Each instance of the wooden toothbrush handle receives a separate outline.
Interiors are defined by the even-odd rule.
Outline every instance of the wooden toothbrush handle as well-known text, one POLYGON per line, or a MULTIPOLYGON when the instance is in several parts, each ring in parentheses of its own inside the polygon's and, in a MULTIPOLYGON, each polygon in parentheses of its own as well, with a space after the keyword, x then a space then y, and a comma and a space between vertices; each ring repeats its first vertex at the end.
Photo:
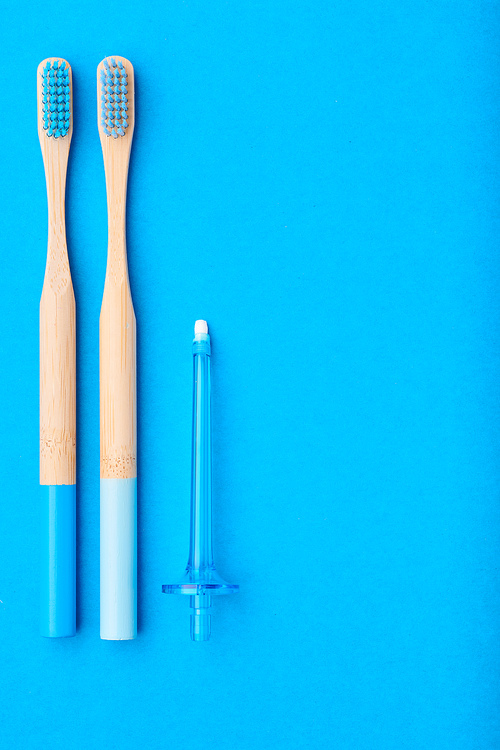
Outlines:
POLYGON ((127 272, 116 277, 108 266, 100 318, 100 396, 101 478, 118 478, 129 479, 137 476, 136 376, 136 323, 127 272))
POLYGON ((76 346, 75 299, 68 266, 67 274, 63 282, 59 276, 56 281, 50 277, 50 268, 47 269, 40 305, 40 484, 47 485, 65 484, 70 485, 76 483, 76 346))

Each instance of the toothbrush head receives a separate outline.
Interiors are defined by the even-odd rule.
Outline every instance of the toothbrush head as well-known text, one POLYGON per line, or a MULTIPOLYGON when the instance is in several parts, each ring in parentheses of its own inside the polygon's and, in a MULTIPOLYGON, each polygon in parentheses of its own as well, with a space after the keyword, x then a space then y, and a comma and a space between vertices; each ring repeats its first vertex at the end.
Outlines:
POLYGON ((134 122, 134 72, 131 63, 123 57, 115 56, 106 58, 98 65, 98 125, 101 136, 113 140, 123 139, 130 140, 132 134, 134 122))
POLYGON ((71 139, 72 129, 72 77, 71 68, 68 62, 61 58, 46 58, 38 67, 39 132, 49 138, 60 139, 71 139))

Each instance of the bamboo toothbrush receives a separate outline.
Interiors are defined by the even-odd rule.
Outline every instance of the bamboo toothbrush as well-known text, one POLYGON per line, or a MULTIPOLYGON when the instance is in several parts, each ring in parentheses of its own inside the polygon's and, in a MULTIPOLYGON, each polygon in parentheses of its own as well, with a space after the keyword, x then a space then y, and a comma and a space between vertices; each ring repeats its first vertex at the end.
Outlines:
POLYGON ((123 57, 108 57, 99 64, 97 72, 98 106, 98 126, 103 155, 106 180, 108 216, 108 257, 100 321, 100 612, 100 635, 103 640, 124 640, 136 638, 137 581, 136 564, 136 347, 136 324, 129 283, 125 234, 126 193, 129 159, 134 127, 134 72, 131 63, 123 57))
POLYGON ((73 127, 72 116, 72 73, 68 62, 61 58, 47 58, 37 68, 38 131, 45 170, 48 206, 48 248, 45 275, 40 305, 40 483, 42 487, 41 634, 50 637, 74 636, 76 631, 75 616, 75 526, 76 496, 76 427, 75 302, 67 251, 65 227, 65 190, 68 159, 73 127))

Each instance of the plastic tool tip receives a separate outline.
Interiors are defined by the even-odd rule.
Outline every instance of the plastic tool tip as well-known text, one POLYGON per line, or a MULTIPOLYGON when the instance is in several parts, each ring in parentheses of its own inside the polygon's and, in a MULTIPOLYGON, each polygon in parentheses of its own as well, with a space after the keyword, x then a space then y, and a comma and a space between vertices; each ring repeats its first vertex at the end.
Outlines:
POLYGON ((202 320, 197 320, 195 323, 194 331, 195 335, 200 334, 208 334, 208 325, 206 321, 202 320))
POLYGON ((211 615, 198 610, 195 614, 192 614, 190 619, 191 631, 191 639, 194 641, 207 641, 210 639, 211 631, 211 615))

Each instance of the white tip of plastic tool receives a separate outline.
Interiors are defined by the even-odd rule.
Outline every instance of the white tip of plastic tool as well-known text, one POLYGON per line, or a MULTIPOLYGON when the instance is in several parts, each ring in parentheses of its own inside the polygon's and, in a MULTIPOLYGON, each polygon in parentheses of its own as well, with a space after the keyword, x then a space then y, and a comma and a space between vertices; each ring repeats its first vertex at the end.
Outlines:
POLYGON ((208 334, 208 325, 206 321, 202 320, 197 320, 195 323, 194 331, 195 335, 198 334, 208 334))

